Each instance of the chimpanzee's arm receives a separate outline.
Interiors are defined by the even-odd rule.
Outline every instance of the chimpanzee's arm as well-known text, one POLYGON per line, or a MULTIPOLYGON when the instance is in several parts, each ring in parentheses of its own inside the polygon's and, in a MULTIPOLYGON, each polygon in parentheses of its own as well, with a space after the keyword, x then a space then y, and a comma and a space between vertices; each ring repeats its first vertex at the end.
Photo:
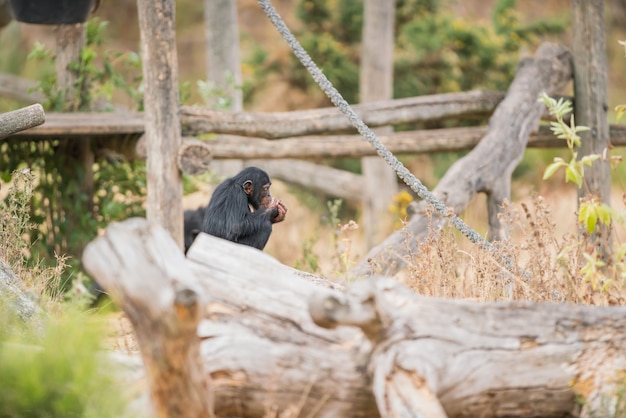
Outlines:
POLYGON ((261 250, 264 248, 272 232, 272 219, 279 215, 279 210, 276 206, 271 208, 261 208, 247 215, 244 220, 237 225, 234 229, 235 241, 242 244, 254 247, 261 250))

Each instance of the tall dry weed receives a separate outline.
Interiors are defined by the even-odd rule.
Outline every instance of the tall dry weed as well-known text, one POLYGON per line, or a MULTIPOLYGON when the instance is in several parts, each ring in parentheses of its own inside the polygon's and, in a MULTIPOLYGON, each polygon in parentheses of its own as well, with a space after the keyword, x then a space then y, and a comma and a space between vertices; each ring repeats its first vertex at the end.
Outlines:
POLYGON ((411 254, 408 274, 404 280, 408 286, 421 294, 450 298, 458 298, 487 301, 521 300, 581 303, 599 305, 626 304, 626 293, 625 264, 623 258, 602 266, 592 255, 594 247, 586 235, 565 234, 559 237, 550 207, 541 196, 534 196, 529 204, 521 203, 518 208, 507 204, 501 219, 507 223, 511 233, 511 239, 495 243, 498 252, 512 260, 520 267, 523 273, 515 275, 506 270, 489 254, 463 240, 450 225, 440 231, 430 228, 427 238, 418 246, 418 251, 411 254))

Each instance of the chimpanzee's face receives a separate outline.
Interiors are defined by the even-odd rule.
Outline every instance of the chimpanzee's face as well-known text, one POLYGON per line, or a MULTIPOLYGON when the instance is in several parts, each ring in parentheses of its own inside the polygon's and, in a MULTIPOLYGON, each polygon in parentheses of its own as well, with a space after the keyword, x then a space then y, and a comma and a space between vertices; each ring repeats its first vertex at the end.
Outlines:
POLYGON ((267 183, 263 185, 262 186, 259 192, 258 201, 259 202, 261 207, 269 207, 272 201, 272 197, 270 191, 270 189, 271 183, 267 183))

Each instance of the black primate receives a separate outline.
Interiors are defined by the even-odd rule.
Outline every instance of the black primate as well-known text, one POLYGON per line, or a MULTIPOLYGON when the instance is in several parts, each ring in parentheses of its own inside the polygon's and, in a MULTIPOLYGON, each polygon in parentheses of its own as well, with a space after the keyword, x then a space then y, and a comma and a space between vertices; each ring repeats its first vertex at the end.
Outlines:
POLYGON ((200 207, 193 210, 184 210, 184 238, 185 254, 186 254, 197 235, 201 231, 204 217, 204 213, 206 212, 206 207, 200 207))
POLYGON ((226 180, 217 187, 214 192, 204 215, 202 226, 202 232, 262 250, 265 246, 272 232, 272 224, 283 221, 287 210, 283 202, 272 197, 269 190, 271 183, 269 176, 265 171, 255 167, 248 167, 233 177, 226 180))

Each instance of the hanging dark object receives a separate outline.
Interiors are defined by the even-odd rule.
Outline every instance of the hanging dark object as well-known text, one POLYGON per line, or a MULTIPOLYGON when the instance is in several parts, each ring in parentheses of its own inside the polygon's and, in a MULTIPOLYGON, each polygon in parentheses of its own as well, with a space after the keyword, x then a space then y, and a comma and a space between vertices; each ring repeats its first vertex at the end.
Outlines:
POLYGON ((55 25, 64 24, 73 24, 85 22, 89 13, 97 8, 99 0, 9 0, 9 1, 15 20, 26 23, 55 25))

